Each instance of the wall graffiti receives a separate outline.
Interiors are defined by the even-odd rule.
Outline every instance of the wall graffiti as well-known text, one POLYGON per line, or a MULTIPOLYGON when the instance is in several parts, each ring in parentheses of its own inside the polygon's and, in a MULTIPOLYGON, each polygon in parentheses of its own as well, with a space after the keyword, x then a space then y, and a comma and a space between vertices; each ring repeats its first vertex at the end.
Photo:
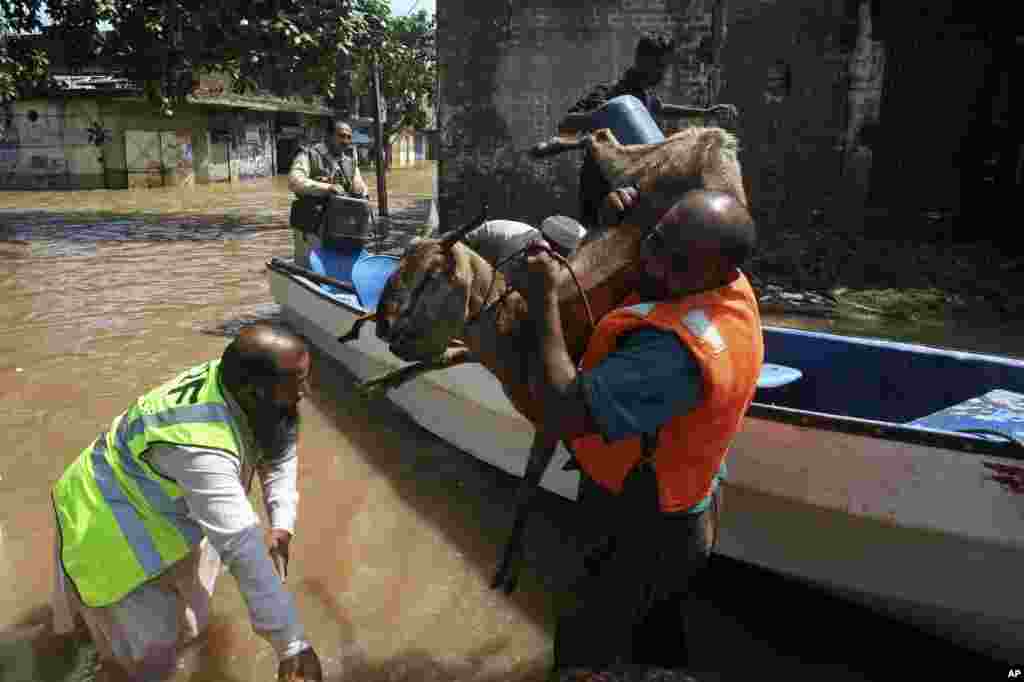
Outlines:
POLYGON ((9 109, 4 112, 0 130, 0 187, 36 189, 66 187, 70 184, 68 159, 62 137, 64 125, 60 116, 41 113, 33 108, 24 113, 14 113, 9 109))
POLYGON ((268 177, 273 174, 272 165, 273 153, 269 131, 269 127, 267 121, 257 123, 249 123, 245 129, 245 135, 236 148, 236 157, 239 179, 251 179, 259 177, 268 177))

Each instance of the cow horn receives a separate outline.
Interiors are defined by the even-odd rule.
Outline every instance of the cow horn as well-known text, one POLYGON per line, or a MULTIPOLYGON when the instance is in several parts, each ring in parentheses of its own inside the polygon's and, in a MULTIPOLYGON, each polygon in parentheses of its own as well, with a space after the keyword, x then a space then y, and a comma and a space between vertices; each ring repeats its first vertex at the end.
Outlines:
POLYGON ((469 223, 445 235, 441 241, 441 247, 446 250, 451 249, 455 243, 465 237, 468 233, 484 224, 487 218, 487 203, 485 200, 482 205, 482 210, 480 215, 475 219, 469 223))

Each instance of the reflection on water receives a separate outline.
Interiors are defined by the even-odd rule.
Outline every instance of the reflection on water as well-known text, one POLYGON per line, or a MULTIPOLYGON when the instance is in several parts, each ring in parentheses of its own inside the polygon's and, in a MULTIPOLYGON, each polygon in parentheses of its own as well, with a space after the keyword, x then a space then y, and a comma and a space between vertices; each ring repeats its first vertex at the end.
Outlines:
MULTIPOLYGON (((280 319, 266 283, 265 261, 290 255, 292 239, 285 227, 289 198, 283 178, 240 185, 111 192, 0 193, 0 434, 0 585, 0 681, 43 682, 93 679, 94 653, 90 645, 55 641, 46 635, 53 535, 48 489, 70 460, 138 394, 182 369, 220 354, 228 337, 247 321, 280 319)), ((384 400, 365 401, 355 394, 351 377, 318 353, 301 444, 300 484, 301 506, 288 583, 331 680, 542 680, 549 661, 555 603, 572 597, 568 586, 578 570, 578 551, 592 533, 573 504, 553 495, 544 497, 528 536, 528 564, 518 592, 509 599, 486 587, 511 518, 517 480, 458 452, 416 426, 384 400)), ((694 664, 711 679, 746 679, 752 665, 771 679, 796 678, 810 670, 834 680, 876 679, 897 646, 929 660, 947 660, 950 649, 866 615, 855 616, 824 598, 721 561, 717 569, 720 583, 697 607, 701 627, 694 664), (857 622, 859 631, 885 632, 892 645, 854 652, 813 625, 821 620, 857 622), (769 594, 816 615, 810 622, 783 627, 750 611, 769 594), (808 651, 818 652, 814 663, 804 662, 808 651)), ((251 631, 245 606, 230 574, 218 586, 210 631, 188 651, 176 682, 270 680, 275 663, 270 648, 251 631)), ((392 207, 411 206, 431 183, 430 167, 392 174, 392 207)))
POLYGON ((1002 320, 989 317, 965 316, 941 320, 898 320, 890 318, 861 316, 831 319, 797 315, 765 314, 762 323, 769 325, 861 337, 885 339, 893 341, 922 344, 933 347, 1020 358, 1024 359, 1024 320, 1002 320))

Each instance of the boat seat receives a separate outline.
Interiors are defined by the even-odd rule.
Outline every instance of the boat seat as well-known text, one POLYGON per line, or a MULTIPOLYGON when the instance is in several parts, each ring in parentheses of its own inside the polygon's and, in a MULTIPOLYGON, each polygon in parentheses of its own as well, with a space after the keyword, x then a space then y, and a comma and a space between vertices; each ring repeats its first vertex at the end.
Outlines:
POLYGON ((352 280, 361 304, 366 310, 371 311, 376 309, 383 289, 388 279, 398 266, 399 257, 388 255, 365 255, 352 265, 352 280))
MULTIPOLYGON (((340 250, 323 247, 311 248, 308 254, 309 269, 318 274, 325 275, 346 282, 351 282, 354 263, 367 255, 363 249, 340 250)), ((335 287, 326 284, 318 285, 328 293, 334 294, 343 293, 335 287)))
POLYGON ((768 363, 764 363, 761 370, 757 385, 757 389, 768 388, 775 388, 787 385, 796 381, 802 377, 802 372, 798 369, 780 365, 768 363))
POLYGON ((328 293, 336 295, 354 292, 361 307, 368 311, 375 310, 387 279, 396 269, 399 258, 395 256, 370 254, 363 249, 342 250, 320 247, 311 249, 309 253, 310 269, 316 273, 326 275, 342 281, 352 283, 352 292, 339 291, 336 287, 324 284, 319 286, 328 293))
POLYGON ((909 422, 908 426, 945 431, 972 433, 990 440, 1012 440, 1024 437, 1024 394, 1001 389, 995 389, 970 399, 909 422))

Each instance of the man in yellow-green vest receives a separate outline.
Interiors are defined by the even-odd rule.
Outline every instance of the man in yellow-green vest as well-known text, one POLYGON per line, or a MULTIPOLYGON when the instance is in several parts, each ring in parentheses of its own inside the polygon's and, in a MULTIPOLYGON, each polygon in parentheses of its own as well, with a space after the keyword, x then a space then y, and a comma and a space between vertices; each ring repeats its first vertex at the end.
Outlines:
POLYGON ((54 600, 54 628, 59 634, 73 631, 76 618, 83 621, 98 649, 107 680, 163 680, 176 671, 179 648, 204 630, 221 561, 232 571, 247 604, 253 629, 270 643, 278 654, 280 680, 322 680, 319 658, 306 640, 292 597, 284 587, 298 501, 296 444, 300 419, 298 405, 307 390, 311 358, 302 339, 279 328, 257 323, 242 329, 218 359, 195 366, 139 398, 69 465, 52 490, 58 533, 54 600), (271 524, 269 551, 247 493, 254 474, 259 474, 271 524))

